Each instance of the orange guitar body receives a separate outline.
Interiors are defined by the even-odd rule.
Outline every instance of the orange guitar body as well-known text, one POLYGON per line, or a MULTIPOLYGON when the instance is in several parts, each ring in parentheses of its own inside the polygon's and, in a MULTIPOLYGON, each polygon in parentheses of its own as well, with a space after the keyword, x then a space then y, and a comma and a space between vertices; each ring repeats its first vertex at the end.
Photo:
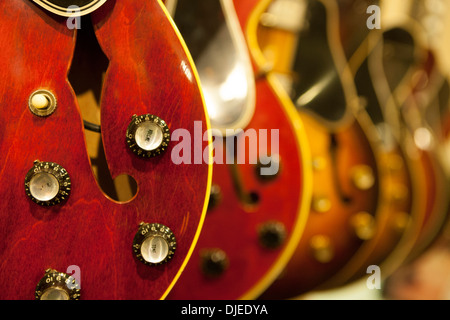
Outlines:
POLYGON ((329 279, 346 264, 372 235, 373 221, 370 213, 376 212, 376 187, 369 191, 359 189, 352 183, 351 174, 352 170, 360 166, 375 167, 365 136, 357 123, 336 135, 336 139, 341 146, 336 160, 337 166, 331 167, 332 160, 328 151, 330 147, 329 132, 306 116, 302 116, 309 135, 314 137, 314 145, 312 149, 312 158, 329 165, 315 169, 313 177, 313 196, 312 205, 305 231, 297 247, 294 255, 287 265, 282 274, 260 298, 269 299, 292 298, 318 288, 329 279), (338 177, 343 183, 343 190, 352 197, 350 202, 343 201, 332 184, 333 171, 338 169, 342 176, 338 177), (361 151, 355 154, 355 150, 361 151))
MULTIPOLYGON (((67 28, 66 19, 50 13, 30 1, 2 1, 0 11, 5 13, 2 18, 0 37, 3 44, 0 59, 2 74, 0 81, 1 131, 0 149, 2 160, 0 165, 1 205, 0 227, 2 234, 0 245, 0 299, 34 299, 36 286, 48 268, 63 272, 77 265, 82 299, 161 299, 165 297, 182 270, 196 242, 203 222, 210 185, 211 167, 206 163, 195 165, 176 165, 170 158, 174 143, 170 142, 165 153, 150 159, 140 158, 129 149, 126 142, 126 132, 134 114, 153 114, 165 120, 172 133, 178 127, 194 132, 194 121, 201 123, 206 131, 208 123, 198 83, 186 50, 158 1, 110 0, 91 15, 97 39, 110 62, 103 85, 101 104, 101 119, 102 137, 110 173, 113 178, 124 173, 133 177, 138 187, 137 195, 125 203, 114 201, 102 192, 93 174, 87 151, 82 119, 75 95, 67 78, 75 45, 76 31, 67 28), (32 201, 25 192, 25 178, 35 160, 57 163, 66 169, 71 180, 70 196, 61 203, 53 206, 42 206, 32 201), (170 228, 176 237, 176 250, 172 259, 165 264, 150 267, 138 261, 133 252, 133 240, 141 222, 161 224, 170 228), (37 89, 44 89, 53 93, 57 101, 57 107, 53 113, 45 117, 36 116, 29 110, 29 96, 37 89)), ((202 150, 208 148, 208 141, 202 141, 202 150)))
MULTIPOLYGON (((381 265, 391 254, 397 246, 409 245, 417 232, 417 226, 423 221, 423 210, 411 210, 414 203, 417 207, 418 203, 412 200, 412 182, 409 164, 404 152, 395 141, 391 134, 383 116, 383 111, 378 99, 370 67, 374 65, 369 63, 368 57, 370 49, 369 42, 363 40, 367 33, 358 28, 358 19, 363 21, 360 11, 349 11, 341 9, 341 30, 348 31, 342 36, 349 61, 349 66, 352 73, 358 94, 365 103, 365 110, 360 112, 359 119, 365 128, 373 128, 369 137, 374 147, 379 170, 380 195, 377 210, 377 218, 373 235, 358 253, 348 260, 347 264, 332 277, 325 285, 330 286, 337 286, 359 279, 367 274, 367 268, 372 265, 381 265), (349 33, 351 29, 355 33, 349 33)), ((405 254, 396 252, 399 260, 404 259, 405 254)), ((354 4, 355 9, 363 9, 358 4, 354 4)), ((383 267, 383 273, 387 272, 387 268, 383 267)), ((350 3, 343 3, 351 8, 350 3)))
MULTIPOLYGON (((169 295, 168 299, 215 299, 219 300, 256 299, 279 274, 291 256, 295 247, 303 232, 308 212, 307 207, 310 200, 309 170, 305 166, 309 153, 309 148, 301 121, 292 109, 286 108, 279 99, 276 91, 266 77, 253 77, 251 81, 255 81, 255 110, 248 124, 242 128, 245 133, 254 132, 256 141, 251 133, 243 145, 236 144, 236 150, 225 146, 227 138, 215 137, 215 141, 224 142, 214 146, 214 157, 220 162, 213 165, 213 176, 211 201, 197 246, 185 270, 169 295), (274 143, 278 144, 279 170, 274 176, 261 176, 259 166, 248 162, 262 155, 277 156, 274 143), (245 163, 227 163, 226 152, 246 155, 245 163), (267 132, 267 146, 262 139, 263 131, 267 132), (274 139, 274 133, 280 138, 274 139)), ((237 16, 241 24, 234 27, 245 30, 249 11, 257 1, 234 1, 237 16)), ((182 30, 181 33, 185 35, 193 30, 182 30)), ((186 10, 179 9, 181 15, 187 14, 186 10)), ((204 17, 196 17, 193 21, 198 21, 204 17)), ((216 17, 216 12, 209 13, 216 17)))

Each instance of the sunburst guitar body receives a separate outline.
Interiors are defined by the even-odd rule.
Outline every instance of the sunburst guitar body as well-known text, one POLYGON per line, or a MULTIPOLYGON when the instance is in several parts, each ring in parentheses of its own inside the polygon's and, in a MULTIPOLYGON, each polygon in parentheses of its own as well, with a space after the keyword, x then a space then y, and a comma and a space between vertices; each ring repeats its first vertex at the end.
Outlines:
MULTIPOLYGON (((374 234, 371 240, 366 243, 365 248, 353 257, 348 262, 327 284, 331 286, 359 280, 366 275, 370 266, 374 265, 379 266, 394 252, 400 262, 408 252, 404 248, 411 245, 412 241, 416 236, 418 227, 423 219, 423 208, 419 206, 422 202, 419 198, 413 199, 413 183, 407 157, 395 137, 386 119, 389 115, 384 108, 384 101, 380 102, 379 92, 377 91, 378 79, 374 73, 380 69, 375 59, 369 59, 369 55, 374 49, 374 38, 379 37, 382 32, 376 29, 370 32, 366 25, 367 16, 366 11, 370 4, 378 4, 365 2, 345 1, 339 3, 341 39, 358 94, 363 103, 364 109, 359 115, 362 122, 368 127, 372 128, 370 138, 375 147, 377 159, 379 164, 380 194, 377 214, 378 218, 374 234), (397 252, 397 247, 402 247, 401 253, 397 252)), ((383 274, 388 271, 383 264, 383 274)))
MULTIPOLYGON (((109 63, 101 88, 101 133, 109 172, 113 178, 125 174, 137 181, 137 193, 128 201, 116 201, 105 194, 94 176, 86 147, 85 130, 76 95, 67 77, 71 64, 77 37, 77 29, 65 15, 68 11, 65 1, 1 1, 2 21, 0 25, 0 37, 3 44, 0 59, 2 74, 0 81, 1 132, 0 151, 2 155, 0 174, 1 189, 0 226, 3 235, 0 244, 0 299, 163 299, 168 293, 188 261, 203 224, 211 181, 211 166, 204 162, 195 165, 176 164, 172 152, 176 145, 169 137, 181 129, 193 134, 195 125, 208 129, 209 125, 195 70, 186 49, 169 16, 159 1, 79 1, 74 4, 92 5, 80 14, 89 14, 95 35, 109 63)), ((208 154, 210 139, 200 140, 200 147, 208 154)))
MULTIPOLYGON (((397 111, 397 135, 411 163, 411 170, 416 176, 417 193, 424 201, 424 218, 409 258, 416 257, 426 250, 440 234, 448 215, 448 173, 446 173, 446 161, 439 158, 442 140, 441 126, 437 124, 436 119, 441 119, 442 111, 439 106, 441 90, 445 90, 444 78, 440 74, 441 66, 437 58, 436 39, 432 40, 434 34, 425 29, 424 16, 430 14, 425 8, 424 4, 419 1, 413 1, 409 3, 410 13, 404 21, 397 22, 393 19, 388 25, 387 31, 383 33, 383 50, 381 54, 383 63, 385 88, 390 88, 392 94, 387 100, 386 108, 397 111), (392 77, 390 71, 396 66, 402 66, 407 70, 404 77, 398 80, 392 77), (410 55, 392 55, 393 50, 409 51, 410 55)), ((385 6, 395 4, 382 1, 385 6)), ((436 21, 440 21, 439 16, 435 16, 436 21)))
POLYGON ((336 37, 337 27, 336 4, 332 1, 260 1, 258 8, 252 16, 253 28, 258 30, 258 37, 249 41, 254 45, 252 51, 260 67, 284 84, 284 97, 296 108, 304 123, 311 146, 311 167, 313 171, 313 192, 310 212, 305 231, 292 258, 281 275, 260 298, 267 299, 293 298, 320 288, 332 288, 324 284, 339 270, 374 237, 378 217, 378 201, 380 194, 379 165, 368 131, 357 116, 360 110, 360 103, 349 72, 346 68, 344 54, 336 37), (302 24, 287 23, 288 17, 302 24), (286 54, 285 48, 293 49, 290 54, 286 54))
POLYGON ((401 134, 405 126, 399 116, 397 103, 403 99, 399 96, 405 94, 406 84, 417 78, 416 64, 426 62, 432 63, 418 48, 419 43, 404 30, 392 27, 380 30, 363 28, 366 24, 361 3, 354 2, 347 9, 354 8, 347 12, 341 7, 341 22, 344 26, 341 30, 350 30, 349 26, 353 23, 355 32, 341 35, 348 54, 350 67, 353 72, 358 92, 367 102, 366 108, 369 119, 377 128, 376 140, 380 147, 382 159, 386 169, 385 174, 386 182, 380 208, 385 207, 386 223, 379 226, 379 235, 372 243, 372 248, 363 256, 357 257, 335 276, 339 279, 357 280, 367 274, 367 266, 380 265, 384 279, 414 255, 424 250, 436 235, 445 218, 445 195, 446 185, 443 172, 434 155, 428 151, 422 150, 411 144, 411 137, 407 138, 401 134), (359 47, 355 49, 357 42, 359 47))

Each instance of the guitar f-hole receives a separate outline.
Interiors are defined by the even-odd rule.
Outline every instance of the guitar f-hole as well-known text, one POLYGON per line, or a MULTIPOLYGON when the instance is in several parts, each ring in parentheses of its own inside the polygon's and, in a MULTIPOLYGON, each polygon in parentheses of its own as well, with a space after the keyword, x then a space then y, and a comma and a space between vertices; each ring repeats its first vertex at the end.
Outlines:
POLYGON ((236 136, 235 136, 225 138, 228 139, 234 139, 234 143, 226 143, 227 148, 233 147, 232 151, 229 148, 226 156, 228 165, 232 179, 234 189, 241 203, 245 205, 251 206, 255 206, 260 202, 260 197, 258 193, 254 191, 245 190, 238 164, 237 163, 238 156, 237 155, 237 148, 239 148, 238 137, 236 136))
POLYGON ((73 59, 68 78, 76 94, 81 113, 84 121, 85 134, 88 152, 91 162, 91 167, 99 186, 108 197, 116 201, 123 202, 131 200, 137 194, 137 183, 131 176, 125 175, 121 175, 113 179, 109 171, 104 151, 101 133, 100 116, 100 102, 104 75, 109 64, 109 60, 102 50, 96 38, 92 24, 89 16, 83 16, 81 23, 83 27, 77 31, 77 40, 73 59))

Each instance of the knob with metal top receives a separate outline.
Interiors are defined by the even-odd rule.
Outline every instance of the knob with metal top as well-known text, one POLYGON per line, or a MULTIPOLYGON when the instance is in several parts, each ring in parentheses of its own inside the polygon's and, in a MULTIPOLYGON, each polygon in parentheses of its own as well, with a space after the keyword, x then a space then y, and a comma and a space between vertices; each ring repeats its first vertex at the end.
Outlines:
POLYGON ((79 285, 76 281, 75 278, 67 274, 50 269, 47 269, 44 276, 37 285, 35 292, 35 300, 80 300, 80 292, 81 290, 79 285))
POLYGON ((352 168, 351 175, 352 180, 355 186, 360 190, 368 190, 374 186, 375 182, 375 177, 372 168, 366 165, 359 165, 352 168))
POLYGON ((312 209, 316 212, 324 213, 329 211, 331 209, 332 205, 331 201, 328 197, 322 196, 324 197, 314 197, 312 201, 312 209))
POLYGON ((55 111, 57 104, 56 98, 54 94, 48 90, 41 89, 32 93, 29 98, 28 102, 29 108, 32 113, 37 116, 44 117, 51 115, 55 111))
POLYGON ((208 206, 208 210, 212 210, 213 209, 219 204, 222 199, 222 194, 221 190, 219 186, 215 184, 214 183, 211 187, 209 201, 208 206))
POLYGON ((61 165, 51 162, 42 162, 36 160, 33 167, 27 172, 25 179, 25 193, 36 203, 43 206, 50 206, 62 203, 64 201, 69 197, 71 189, 71 181, 67 171, 61 165))
POLYGON ((229 265, 229 260, 226 253, 222 249, 216 248, 212 248, 210 249, 202 249, 200 252, 200 265, 201 271, 204 276, 212 278, 216 278, 222 276, 228 267, 229 265))
POLYGON ((154 115, 147 114, 139 116, 134 115, 127 129, 126 135, 129 148, 137 155, 146 158, 150 158, 162 154, 167 148, 170 141, 170 131, 165 121, 154 115))
POLYGON ((139 229, 134 238, 133 245, 133 250, 137 259, 147 265, 154 266, 163 264, 172 259, 176 249, 176 239, 174 233, 167 227, 158 223, 141 223, 139 229))
POLYGON ((319 234, 312 237, 309 244, 312 251, 313 256, 315 260, 321 263, 329 263, 334 257, 334 248, 332 244, 331 240, 328 236, 319 234))
POLYGON ((374 217, 370 214, 366 212, 359 212, 351 216, 350 223, 357 237, 361 240, 368 240, 372 239, 375 235, 376 231, 376 222, 374 217))
POLYGON ((258 230, 258 236, 260 244, 265 248, 272 249, 276 249, 280 247, 284 242, 287 236, 287 232, 285 226, 281 222, 275 221, 270 221, 261 225, 258 230))

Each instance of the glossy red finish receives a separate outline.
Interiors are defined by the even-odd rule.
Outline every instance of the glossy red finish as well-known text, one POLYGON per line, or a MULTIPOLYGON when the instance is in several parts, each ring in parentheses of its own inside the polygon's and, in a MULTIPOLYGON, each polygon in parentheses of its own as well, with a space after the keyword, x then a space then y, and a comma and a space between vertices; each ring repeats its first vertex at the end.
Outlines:
MULTIPOLYGON (((127 203, 115 202, 106 197, 97 185, 87 153, 82 120, 75 96, 67 78, 75 43, 75 32, 67 28, 65 19, 54 16, 29 1, 15 1, 0 2, 0 39, 3 44, 0 53, 0 104, 1 108, 0 173, 0 213, 0 228, 2 235, 0 247, 0 299, 34 299, 35 287, 48 267, 65 273, 70 265, 78 265, 81 273, 81 299, 159 299, 163 297, 181 269, 202 224, 203 212, 210 177, 207 163, 175 165, 171 159, 172 143, 162 156, 145 160, 136 157, 126 146, 125 132, 133 114, 153 113, 165 120, 172 132, 179 127, 193 133, 194 121, 199 121, 205 131, 207 126, 202 99, 190 62, 171 24, 157 1, 110 0, 93 15, 97 37, 110 62, 103 87, 102 106, 102 133, 108 165, 113 178, 122 173, 130 174, 138 183, 138 194, 127 203), (35 160, 56 162, 67 169, 72 181, 72 191, 66 203, 52 207, 42 207, 32 202, 25 194, 23 179, 35 160), (147 267, 134 258, 132 248, 133 238, 141 221, 163 223, 174 232, 177 239, 177 248, 173 259, 167 264, 155 267, 147 267), (42 118, 33 115, 28 108, 28 99, 33 90, 46 88, 54 93, 58 101, 57 109, 50 117, 42 118)), ((202 147, 207 148, 208 141, 202 141, 202 147)))
MULTIPOLYGON (((283 265, 292 253, 293 246, 302 232, 307 212, 301 212, 300 207, 305 199, 304 191, 311 186, 305 184, 304 159, 308 145, 300 146, 293 123, 267 79, 262 77, 256 79, 256 104, 254 114, 244 132, 256 132, 256 140, 250 143, 247 139, 245 146, 238 147, 238 153, 249 155, 257 143, 256 155, 271 154, 272 149, 271 138, 274 130, 279 131, 279 141, 280 171, 272 181, 263 181, 258 177, 256 165, 249 163, 249 157, 244 164, 238 164, 235 168, 244 191, 257 194, 259 201, 253 205, 245 203, 239 198, 230 164, 213 164, 213 184, 221 189, 221 201, 208 211, 203 229, 193 255, 184 272, 168 296, 169 299, 254 299, 270 284, 279 273, 283 265), (226 253, 228 260, 228 267, 222 275, 217 277, 208 277, 201 270, 201 254, 210 249, 221 249, 226 253), (258 230, 264 224, 273 221, 283 223, 287 237, 280 247, 273 249, 268 249, 262 246, 258 239, 258 230), (267 132, 268 146, 260 145, 262 137, 259 130, 267 132)), ((225 143, 223 148, 214 149, 218 160, 225 152, 225 143)), ((238 15, 241 19, 245 14, 239 5, 238 15)), ((254 5, 255 1, 240 1, 240 4, 248 3, 254 5)), ((241 27, 245 29, 245 22, 241 27)))
MULTIPOLYGON (((258 80, 257 85, 257 104, 254 116, 247 129, 280 129, 280 150, 281 166, 279 175, 274 181, 262 183, 257 177, 255 164, 237 165, 245 190, 258 194, 260 200, 257 205, 247 205, 238 198, 232 178, 230 164, 214 164, 213 169, 213 185, 220 186, 222 201, 214 208, 208 211, 203 229, 194 253, 185 270, 169 295, 168 299, 238 299, 242 297, 255 298, 260 291, 247 296, 274 267, 290 241, 299 218, 300 195, 304 188, 301 169, 293 130, 285 113, 280 109, 278 100, 264 80, 258 80), (223 250, 228 255, 229 266, 222 276, 212 279, 204 275, 200 269, 202 251, 217 248, 223 250), (258 242, 258 230, 265 222, 279 221, 284 225, 288 237, 282 246, 276 249, 266 249, 258 242)), ((303 231, 297 228, 297 232, 303 231)))

